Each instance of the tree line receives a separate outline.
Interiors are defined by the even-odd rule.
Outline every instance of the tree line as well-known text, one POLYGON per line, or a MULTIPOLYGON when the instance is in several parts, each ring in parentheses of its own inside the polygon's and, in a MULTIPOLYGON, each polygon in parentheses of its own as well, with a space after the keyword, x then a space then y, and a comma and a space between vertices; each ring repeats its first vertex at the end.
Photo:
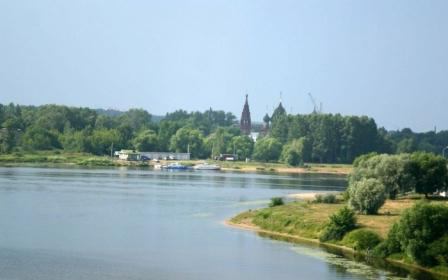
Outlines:
POLYGON ((231 113, 212 109, 202 112, 189 112, 181 110, 166 114, 162 119, 154 117, 144 109, 132 109, 125 112, 72 107, 56 105, 26 106, 11 104, 6 105, 0 104, 0 152, 28 151, 61 149, 65 151, 90 153, 98 155, 109 155, 111 150, 132 149, 143 151, 160 151, 191 152, 193 158, 207 158, 216 156, 222 153, 236 153, 240 159, 253 158, 260 161, 285 162, 291 165, 297 165, 307 162, 334 163, 351 163, 357 156, 371 152, 386 153, 411 152, 419 150, 439 153, 448 143, 448 131, 421 133, 415 133, 408 129, 390 132, 378 127, 372 118, 326 114, 289 115, 283 110, 277 108, 272 117, 263 119, 271 125, 267 131, 262 131, 256 143, 249 137, 241 134, 236 117, 231 113))

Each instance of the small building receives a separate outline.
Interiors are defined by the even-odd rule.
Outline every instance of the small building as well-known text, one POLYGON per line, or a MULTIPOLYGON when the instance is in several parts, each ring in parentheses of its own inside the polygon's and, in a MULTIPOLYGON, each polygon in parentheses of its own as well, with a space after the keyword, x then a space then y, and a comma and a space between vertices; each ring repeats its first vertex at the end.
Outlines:
POLYGON ((221 154, 215 158, 215 160, 226 161, 234 161, 238 160, 238 155, 236 154, 221 154))
POLYGON ((259 132, 251 132, 249 136, 254 142, 256 142, 260 134, 259 132))
POLYGON ((141 157, 140 153, 137 152, 133 150, 122 150, 117 153, 114 153, 117 155, 118 153, 118 158, 121 160, 134 161, 138 161, 142 158, 141 157))

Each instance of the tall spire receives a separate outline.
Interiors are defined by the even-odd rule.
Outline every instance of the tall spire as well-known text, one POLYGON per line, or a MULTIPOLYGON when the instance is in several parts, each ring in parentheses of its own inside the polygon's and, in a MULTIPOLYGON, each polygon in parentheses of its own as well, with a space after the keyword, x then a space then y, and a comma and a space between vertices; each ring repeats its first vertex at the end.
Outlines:
POLYGON ((243 134, 249 135, 251 132, 251 119, 249 106, 248 101, 248 94, 246 94, 245 102, 242 113, 240 123, 240 129, 243 134))

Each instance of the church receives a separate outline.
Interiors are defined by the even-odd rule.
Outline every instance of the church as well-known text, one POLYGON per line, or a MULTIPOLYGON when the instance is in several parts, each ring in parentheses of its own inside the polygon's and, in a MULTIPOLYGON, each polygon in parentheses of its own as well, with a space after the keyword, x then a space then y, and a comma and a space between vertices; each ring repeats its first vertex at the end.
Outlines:
POLYGON ((271 117, 266 113, 263 119, 263 123, 260 129, 255 129, 257 132, 252 131, 252 124, 250 110, 248 102, 248 95, 246 94, 245 98, 245 102, 243 108, 240 121, 240 130, 243 135, 250 136, 255 142, 259 135, 267 135, 270 127, 270 123, 273 119, 279 115, 286 114, 286 111, 283 106, 281 99, 278 107, 274 111, 272 117, 271 117))

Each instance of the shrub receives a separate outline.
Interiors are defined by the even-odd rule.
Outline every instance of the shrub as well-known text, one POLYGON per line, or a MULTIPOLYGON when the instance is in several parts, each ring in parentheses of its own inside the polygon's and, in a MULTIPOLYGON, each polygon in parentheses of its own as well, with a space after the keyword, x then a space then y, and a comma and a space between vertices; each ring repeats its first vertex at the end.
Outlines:
POLYGON ((386 199, 386 191, 384 185, 381 184, 381 182, 375 179, 363 179, 353 183, 349 187, 349 205, 354 209, 359 212, 363 214, 376 214, 380 208, 384 203, 386 199))
POLYGON ((419 264, 431 266, 438 263, 437 256, 447 254, 447 251, 443 252, 437 250, 436 247, 447 243, 442 238, 448 230, 448 207, 438 204, 433 204, 423 201, 417 203, 411 208, 406 210, 402 215, 396 226, 395 232, 392 232, 393 235, 389 234, 391 239, 394 239, 400 243, 400 249, 405 255, 419 264))
POLYGON ((334 194, 326 194, 320 195, 322 194, 317 194, 315 197, 315 201, 316 203, 320 203, 333 204, 337 202, 336 195, 334 194))
POLYGON ((392 254, 401 252, 401 247, 400 242, 398 238, 398 223, 395 223, 389 231, 387 239, 380 243, 374 250, 374 255, 380 257, 384 258, 392 254))
POLYGON ((446 266, 448 263, 448 234, 445 234, 443 237, 437 240, 430 244, 426 253, 426 254, 433 262, 437 262, 438 264, 446 266))
POLYGON ((356 219, 354 211, 348 208, 349 207, 344 207, 337 212, 330 216, 330 221, 326 226, 321 236, 320 237, 320 241, 324 241, 323 242, 331 240, 341 240, 344 235, 348 232, 352 230, 356 227, 356 219))
POLYGON ((270 201, 269 207, 273 207, 277 206, 284 205, 284 202, 282 198, 280 197, 274 197, 272 198, 271 199, 271 203, 270 201))
POLYGON ((352 231, 347 234, 342 241, 344 245, 351 247, 357 251, 369 250, 375 248, 382 240, 380 236, 376 233, 370 230, 364 229, 359 229, 352 231))

